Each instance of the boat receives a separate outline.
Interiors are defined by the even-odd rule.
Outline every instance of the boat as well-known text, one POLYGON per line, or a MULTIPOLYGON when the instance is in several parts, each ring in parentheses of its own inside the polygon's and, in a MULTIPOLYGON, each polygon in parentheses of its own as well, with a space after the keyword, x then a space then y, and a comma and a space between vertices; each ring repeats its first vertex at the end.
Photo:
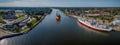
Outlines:
POLYGON ((61 17, 59 13, 57 11, 56 16, 56 20, 59 21, 61 17))
POLYGON ((88 20, 88 21, 84 19, 86 18, 79 17, 78 19, 77 17, 77 21, 84 26, 89 28, 93 30, 101 31, 104 32, 108 32, 112 31, 112 28, 107 26, 97 24, 97 22, 95 25, 95 20, 88 20))

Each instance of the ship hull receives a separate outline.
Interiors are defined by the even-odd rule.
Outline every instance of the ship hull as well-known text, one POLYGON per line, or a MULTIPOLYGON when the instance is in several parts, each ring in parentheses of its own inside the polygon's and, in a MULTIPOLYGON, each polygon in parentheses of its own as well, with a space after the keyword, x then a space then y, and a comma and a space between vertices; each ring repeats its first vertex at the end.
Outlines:
POLYGON ((60 19, 60 15, 56 15, 56 20, 59 21, 60 19))
POLYGON ((93 30, 95 30, 103 32, 109 32, 111 30, 108 30, 98 29, 88 25, 82 22, 78 19, 77 20, 78 22, 84 26, 93 30))

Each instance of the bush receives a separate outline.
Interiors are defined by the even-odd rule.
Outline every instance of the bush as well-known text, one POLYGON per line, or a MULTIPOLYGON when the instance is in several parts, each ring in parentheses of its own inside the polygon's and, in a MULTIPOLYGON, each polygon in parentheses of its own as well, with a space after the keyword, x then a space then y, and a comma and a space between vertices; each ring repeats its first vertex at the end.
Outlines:
POLYGON ((5 23, 7 22, 5 22, 1 20, 0 19, 0 23, 6 24, 5 23))

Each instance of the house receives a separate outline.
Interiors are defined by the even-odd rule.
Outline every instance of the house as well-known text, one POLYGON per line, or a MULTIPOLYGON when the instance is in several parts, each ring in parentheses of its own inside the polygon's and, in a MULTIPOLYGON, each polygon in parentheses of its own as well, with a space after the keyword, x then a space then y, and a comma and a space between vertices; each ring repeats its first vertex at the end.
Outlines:
POLYGON ((17 17, 15 15, 15 11, 9 11, 5 13, 2 17, 4 19, 16 19, 17 17))
POLYGON ((23 28, 25 27, 25 25, 19 22, 17 23, 6 25, 7 30, 13 30, 23 28))
POLYGON ((10 25, 6 25, 7 30, 13 30, 14 29, 14 25, 12 24, 8 24, 10 25))
MULTIPOLYGON (((116 16, 114 21, 111 22, 111 26, 112 25, 116 26, 120 25, 120 16, 116 16)), ((112 26, 112 27, 113 27, 114 26, 112 26)))

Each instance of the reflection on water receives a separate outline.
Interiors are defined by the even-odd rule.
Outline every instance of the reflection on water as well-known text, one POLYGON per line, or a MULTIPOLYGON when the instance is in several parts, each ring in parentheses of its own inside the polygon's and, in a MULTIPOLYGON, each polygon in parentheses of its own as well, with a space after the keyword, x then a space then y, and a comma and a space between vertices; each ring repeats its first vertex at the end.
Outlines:
POLYGON ((8 40, 6 39, 4 39, 0 41, 0 45, 8 45, 8 40))
POLYGON ((61 16, 61 20, 58 22, 57 22, 55 17, 56 15, 56 11, 58 10, 54 9, 53 10, 51 14, 46 16, 43 20, 42 22, 41 22, 34 28, 29 32, 26 34, 18 36, 5 39, 1 40, 1 41, 0 45, 1 44, 5 45, 4 44, 8 45, 6 44, 13 45, 37 45, 35 44, 42 45, 78 45, 83 44, 81 45, 86 44, 103 44, 108 42, 112 42, 118 40, 120 37, 119 35, 120 33, 111 33, 103 34, 105 33, 96 32, 96 31, 83 28, 82 26, 77 23, 76 19, 73 18, 65 15, 65 14, 60 11, 59 12, 61 16), (112 35, 109 35, 110 34, 112 35))

